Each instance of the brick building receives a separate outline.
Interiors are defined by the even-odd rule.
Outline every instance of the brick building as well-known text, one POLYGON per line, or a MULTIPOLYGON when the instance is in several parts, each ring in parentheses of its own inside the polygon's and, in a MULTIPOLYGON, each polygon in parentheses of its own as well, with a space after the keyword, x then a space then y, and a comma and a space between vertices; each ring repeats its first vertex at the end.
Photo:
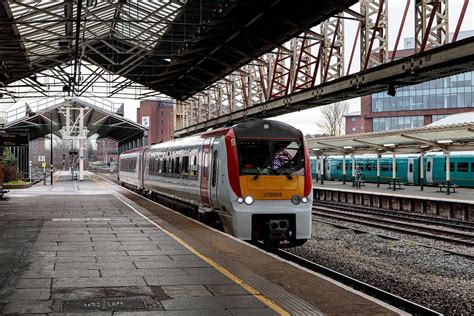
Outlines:
POLYGON ((148 144, 153 144, 171 140, 174 132, 173 119, 173 104, 171 100, 147 100, 140 102, 140 106, 137 110, 137 122, 149 128, 148 135, 148 144))
MULTIPOLYGON (((367 96, 361 97, 361 124, 364 132, 374 132, 425 126, 452 114, 474 111, 474 71, 434 80, 415 85, 398 88, 394 97, 388 95, 386 91, 367 96)), ((397 52, 397 59, 414 54, 413 43, 413 38, 406 38, 405 43, 405 49, 397 52)), ((348 119, 358 119, 353 117, 346 117, 346 133, 351 134, 355 123, 347 125, 348 119)), ((459 33, 459 39, 474 36, 474 31, 467 31, 459 33)))
POLYGON ((365 132, 364 125, 364 121, 362 117, 360 112, 351 112, 353 113, 348 113, 344 115, 345 119, 345 133, 346 135, 351 134, 363 133, 365 132))

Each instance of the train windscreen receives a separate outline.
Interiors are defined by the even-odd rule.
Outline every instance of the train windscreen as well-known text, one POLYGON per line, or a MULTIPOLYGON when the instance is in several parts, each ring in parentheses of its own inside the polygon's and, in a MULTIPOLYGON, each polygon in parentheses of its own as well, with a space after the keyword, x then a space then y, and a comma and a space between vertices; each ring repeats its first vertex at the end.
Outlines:
POLYGON ((262 140, 242 140, 237 142, 237 148, 239 159, 239 167, 241 175, 304 175, 304 146, 300 140, 278 140, 274 141, 262 140))

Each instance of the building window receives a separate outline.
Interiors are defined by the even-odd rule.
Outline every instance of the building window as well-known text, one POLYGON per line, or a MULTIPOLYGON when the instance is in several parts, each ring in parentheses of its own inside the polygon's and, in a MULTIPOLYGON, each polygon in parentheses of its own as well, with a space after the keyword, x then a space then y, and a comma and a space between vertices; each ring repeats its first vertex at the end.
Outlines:
POLYGON ((352 117, 351 119, 353 123, 354 122, 356 121, 356 117, 352 117))
POLYGON ((421 127, 424 125, 424 116, 401 116, 399 117, 389 117, 373 118, 373 132, 383 131, 387 131, 399 129, 403 129, 421 127))
POLYGON ((452 108, 474 107, 473 101, 474 99, 474 80, 473 76, 474 72, 468 72, 448 77, 442 78, 419 84, 405 87, 398 88, 396 96, 394 97, 389 96, 384 92, 377 93, 372 95, 372 112, 401 111, 427 109, 452 108))
POLYGON ((352 131, 355 132, 356 131, 356 127, 352 127, 352 131))

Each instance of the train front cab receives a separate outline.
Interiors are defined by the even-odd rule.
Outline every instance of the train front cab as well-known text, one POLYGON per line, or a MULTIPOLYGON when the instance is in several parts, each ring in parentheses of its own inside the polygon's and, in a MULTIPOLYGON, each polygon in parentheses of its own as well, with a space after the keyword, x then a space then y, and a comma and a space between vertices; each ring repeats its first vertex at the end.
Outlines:
MULTIPOLYGON (((233 187, 236 198, 232 203, 233 212, 232 217, 234 236, 246 240, 262 240, 270 244, 280 246, 301 244, 311 237, 312 182, 309 155, 301 132, 283 123, 271 121, 255 121, 235 130, 235 140, 228 140, 236 146, 231 151, 235 149, 233 154, 237 155, 235 170, 238 182, 234 180, 233 187)), ((233 177, 230 171, 228 177, 233 177)))

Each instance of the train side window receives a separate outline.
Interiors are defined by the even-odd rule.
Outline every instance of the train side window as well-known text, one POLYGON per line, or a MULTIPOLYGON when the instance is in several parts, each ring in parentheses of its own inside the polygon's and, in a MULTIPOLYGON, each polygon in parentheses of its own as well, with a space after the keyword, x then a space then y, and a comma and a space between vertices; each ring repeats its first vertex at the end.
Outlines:
POLYGON ((372 165, 371 164, 367 164, 366 167, 366 171, 372 171, 372 165))
POLYGON ((413 163, 409 163, 409 173, 413 173, 413 163))
POLYGON ((168 174, 172 174, 174 167, 174 162, 172 158, 168 158, 168 167, 167 172, 168 174))
POLYGON ((217 163, 218 153, 216 149, 213 153, 212 170, 212 179, 211 183, 212 187, 215 187, 217 182, 217 163))
POLYGON ((191 163, 190 170, 189 174, 192 176, 196 176, 197 174, 198 167, 197 164, 197 155, 193 155, 191 159, 191 163))
POLYGON ((179 174, 180 172, 180 158, 178 157, 175 158, 174 168, 174 172, 175 174, 179 174))
POLYGON ((336 167, 336 170, 342 170, 342 164, 340 163, 338 163, 336 167))
POLYGON ((457 163, 457 171, 460 172, 468 172, 468 168, 469 164, 466 162, 459 162, 461 163, 457 163))
POLYGON ((389 165, 387 164, 382 164, 381 167, 381 171, 389 171, 390 169, 389 165))
POLYGON ((162 173, 167 173, 167 159, 164 159, 163 162, 162 173))
POLYGON ((189 156, 184 156, 183 158, 182 156, 181 167, 181 173, 186 174, 187 176, 189 169, 189 156))
MULTIPOLYGON (((450 171, 455 171, 455 166, 453 162, 450 162, 450 171)), ((446 162, 444 162, 444 166, 443 169, 445 172, 446 168, 446 162)))
POLYGON ((471 163, 471 172, 473 172, 474 174, 474 163, 471 163))
POLYGON ((427 172, 430 172, 431 170, 431 161, 428 161, 426 167, 427 172))

